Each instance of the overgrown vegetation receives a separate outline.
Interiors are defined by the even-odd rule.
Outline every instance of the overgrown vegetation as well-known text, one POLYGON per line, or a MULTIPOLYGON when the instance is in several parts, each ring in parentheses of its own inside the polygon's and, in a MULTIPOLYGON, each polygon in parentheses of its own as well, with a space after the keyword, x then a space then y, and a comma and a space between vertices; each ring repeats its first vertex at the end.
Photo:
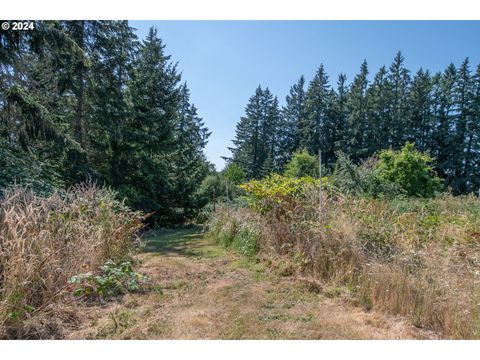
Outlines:
MULTIPOLYGON (((142 226, 142 218, 139 213, 133 212, 121 202, 117 201, 112 191, 94 186, 79 185, 64 193, 55 193, 47 197, 36 196, 31 190, 19 187, 6 190, 0 200, 0 338, 49 338, 61 336, 63 326, 76 316, 74 311, 69 310, 65 296, 71 296, 67 290, 71 285, 68 280, 82 273, 95 273, 101 268, 101 276, 95 278, 95 290, 98 295, 110 295, 126 287, 132 290, 136 285, 137 277, 127 261, 134 247, 137 232, 142 226), (112 264, 121 263, 119 269, 112 264)), ((91 280, 89 276, 82 277, 81 283, 91 280)), ((83 295, 87 295, 85 286, 83 295)))
POLYGON ((425 153, 420 152, 415 149, 414 144, 408 143, 399 151, 387 150, 380 151, 378 155, 368 159, 357 166, 343 153, 338 153, 338 158, 332 178, 332 182, 337 189, 346 194, 364 195, 376 197, 388 197, 392 198, 399 195, 403 195, 411 197, 432 197, 440 193, 443 189, 442 181, 436 174, 431 165, 433 159, 425 153))
POLYGON ((440 184, 428 164, 430 158, 414 151, 410 144, 400 152, 383 152, 379 160, 355 166, 345 158, 323 188, 322 214, 319 213, 318 181, 310 178, 288 178, 276 175, 241 185, 250 199, 248 207, 219 209, 210 220, 209 236, 227 246, 236 242, 235 248, 242 248, 241 241, 259 250, 258 256, 279 268, 281 274, 311 278, 313 282, 320 282, 325 289, 345 289, 338 292, 353 304, 408 317, 414 325, 439 332, 446 338, 480 338, 478 270, 480 263, 480 202, 475 195, 456 197, 449 194, 441 194, 431 197, 440 184), (398 198, 387 193, 389 189, 397 189, 398 198), (384 193, 374 190, 380 180, 384 193), (243 237, 246 232, 256 236, 243 237), (417 193, 420 187, 426 192, 417 193))

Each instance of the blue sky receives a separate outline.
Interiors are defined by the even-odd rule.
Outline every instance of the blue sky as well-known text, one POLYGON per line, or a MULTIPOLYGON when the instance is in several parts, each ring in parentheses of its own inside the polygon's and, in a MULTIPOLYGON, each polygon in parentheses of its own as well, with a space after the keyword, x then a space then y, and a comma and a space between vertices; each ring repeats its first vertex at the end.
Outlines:
POLYGON ((166 45, 166 53, 172 55, 172 60, 180 62, 178 66, 191 91, 191 100, 197 106, 199 114, 213 133, 206 148, 207 157, 221 171, 225 162, 219 157, 231 155, 227 149, 234 137, 236 124, 243 114, 246 103, 259 84, 269 87, 283 105, 290 87, 303 74, 309 82, 322 62, 330 76, 331 83, 335 83, 339 72, 345 73, 350 82, 358 71, 363 60, 367 59, 371 77, 383 65, 390 65, 396 52, 401 49, 407 66, 413 73, 422 67, 433 72, 442 71, 451 62, 458 66, 465 57, 469 57, 473 68, 480 63, 480 21, 232 21, 131 21, 130 25, 137 29, 137 36, 144 38, 151 26, 155 26, 166 45))

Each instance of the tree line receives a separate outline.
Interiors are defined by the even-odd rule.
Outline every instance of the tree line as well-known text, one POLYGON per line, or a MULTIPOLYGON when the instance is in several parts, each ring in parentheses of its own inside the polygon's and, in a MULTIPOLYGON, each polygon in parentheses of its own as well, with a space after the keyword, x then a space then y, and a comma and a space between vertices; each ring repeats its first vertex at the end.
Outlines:
POLYGON ((272 172, 282 172, 294 152, 305 148, 312 155, 322 150, 322 162, 332 169, 341 151, 357 164, 384 149, 398 150, 408 142, 415 144, 416 149, 430 154, 435 160, 435 169, 455 194, 467 193, 479 190, 480 184, 480 64, 473 70, 467 57, 458 68, 452 63, 442 72, 433 74, 421 68, 414 74, 405 67, 403 55, 399 51, 389 67, 381 67, 370 82, 367 61, 362 62, 359 73, 348 83, 345 74, 339 74, 336 84, 332 84, 322 63, 308 86, 303 75, 291 88, 286 98, 285 105, 280 108, 277 97, 267 88, 258 87, 245 108, 245 114, 238 123, 229 161, 243 168, 248 178, 260 178, 272 172))
POLYGON ((0 188, 16 183, 30 186, 39 192, 49 192, 85 181, 95 181, 112 187, 134 208, 149 212, 155 211, 156 219, 163 223, 184 221, 199 207, 195 190, 212 168, 203 151, 210 133, 191 102, 187 84, 182 82, 177 66, 165 52, 165 45, 158 36, 156 29, 151 28, 146 38, 141 42, 127 21, 36 21, 34 31, 0 31, 0 188))

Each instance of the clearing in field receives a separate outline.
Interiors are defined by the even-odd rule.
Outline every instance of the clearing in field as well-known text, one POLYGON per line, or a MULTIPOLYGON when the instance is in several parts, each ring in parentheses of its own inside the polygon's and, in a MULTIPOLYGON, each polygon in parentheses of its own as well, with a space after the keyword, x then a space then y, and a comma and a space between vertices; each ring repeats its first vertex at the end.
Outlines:
POLYGON ((145 237, 145 249, 136 258, 142 262, 139 271, 150 276, 152 288, 143 294, 127 294, 122 298, 102 305, 84 306, 84 319, 79 329, 70 333, 69 339, 322 339, 398 339, 435 338, 436 334, 419 330, 400 317, 394 317, 353 307, 342 300, 341 289, 323 289, 304 280, 278 274, 262 263, 246 260, 205 239, 199 228, 153 232, 145 237))

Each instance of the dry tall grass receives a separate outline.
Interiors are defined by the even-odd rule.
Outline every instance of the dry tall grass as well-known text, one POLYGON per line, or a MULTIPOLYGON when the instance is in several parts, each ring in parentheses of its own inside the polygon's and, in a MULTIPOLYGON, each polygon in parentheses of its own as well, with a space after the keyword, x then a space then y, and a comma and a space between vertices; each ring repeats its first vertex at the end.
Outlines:
POLYGON ((125 257, 132 248, 135 235, 142 224, 138 214, 132 212, 121 203, 115 200, 113 194, 107 190, 93 186, 82 185, 72 189, 65 194, 55 194, 47 198, 42 198, 23 188, 16 188, 5 191, 0 201, 0 338, 49 338, 61 336, 62 322, 72 317, 74 313, 67 311, 64 303, 59 299, 64 295, 68 279, 73 275, 95 270, 109 259, 119 260, 125 257))
POLYGON ((476 196, 453 197, 448 195, 433 200, 378 200, 362 198, 325 197, 323 220, 319 222, 317 208, 318 198, 313 194, 294 206, 288 214, 272 211, 262 217, 248 209, 220 209, 210 221, 210 233, 213 238, 229 231, 239 232, 245 226, 257 228, 257 240, 262 256, 273 256, 273 262, 290 264, 290 269, 284 273, 311 277, 327 288, 335 287, 344 289, 351 301, 362 306, 409 317, 414 325, 439 332, 446 338, 480 338, 480 330, 480 204, 476 196))

